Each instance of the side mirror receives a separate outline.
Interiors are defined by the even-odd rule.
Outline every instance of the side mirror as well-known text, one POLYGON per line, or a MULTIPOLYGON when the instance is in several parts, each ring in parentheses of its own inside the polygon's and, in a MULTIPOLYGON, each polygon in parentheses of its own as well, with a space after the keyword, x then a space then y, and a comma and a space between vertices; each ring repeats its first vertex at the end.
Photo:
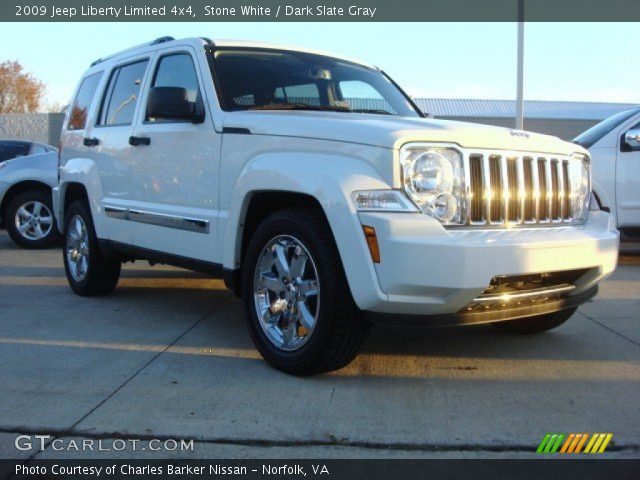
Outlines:
POLYGON ((147 117, 162 120, 177 120, 190 121, 194 123, 201 123, 204 119, 202 113, 196 112, 203 109, 196 109, 196 103, 189 101, 186 89, 178 87, 153 87, 149 92, 147 103, 147 117))
POLYGON ((624 136, 624 141, 627 147, 631 150, 640 150, 640 129, 633 128, 627 131, 624 136))

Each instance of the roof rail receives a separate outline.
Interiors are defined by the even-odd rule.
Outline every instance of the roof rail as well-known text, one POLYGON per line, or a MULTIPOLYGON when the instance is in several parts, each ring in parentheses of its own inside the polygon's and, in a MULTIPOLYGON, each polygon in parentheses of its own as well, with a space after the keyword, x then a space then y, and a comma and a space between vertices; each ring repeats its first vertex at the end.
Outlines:
POLYGON ((164 36, 156 39, 151 42, 150 45, 154 45, 163 43, 176 40, 174 39, 176 38, 169 36, 164 36))
POLYGON ((108 59, 121 54, 143 47, 148 46, 155 45, 175 40, 175 38, 170 36, 165 36, 154 39, 154 40, 146 43, 140 44, 118 52, 103 58, 99 58, 90 64, 90 68, 108 59))

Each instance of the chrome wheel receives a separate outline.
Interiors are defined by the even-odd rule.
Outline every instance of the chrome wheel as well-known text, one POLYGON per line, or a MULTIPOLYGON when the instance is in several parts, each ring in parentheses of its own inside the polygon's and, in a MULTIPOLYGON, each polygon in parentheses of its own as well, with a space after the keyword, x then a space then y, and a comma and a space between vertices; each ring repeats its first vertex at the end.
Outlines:
POLYGON ((18 208, 15 215, 15 226, 20 235, 26 239, 32 241, 40 240, 48 236, 53 227, 53 217, 51 212, 47 206, 43 203, 38 201, 29 201, 18 208))
POLYGON ((76 282, 81 282, 86 276, 88 270, 89 254, 89 237, 86 225, 84 221, 80 215, 74 215, 69 222, 66 241, 66 255, 69 271, 76 282))
POLYGON ((255 272, 253 285, 255 309, 261 326, 269 341, 278 348, 290 351, 299 349, 308 342, 316 326, 320 308, 320 288, 317 268, 307 248, 295 237, 280 235, 270 240, 263 249, 258 260, 255 272))

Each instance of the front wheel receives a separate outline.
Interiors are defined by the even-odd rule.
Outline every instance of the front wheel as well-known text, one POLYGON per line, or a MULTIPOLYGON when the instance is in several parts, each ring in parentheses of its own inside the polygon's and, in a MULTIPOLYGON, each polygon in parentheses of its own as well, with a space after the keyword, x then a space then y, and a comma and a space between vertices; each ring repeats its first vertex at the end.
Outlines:
POLYGON ((24 248, 31 249, 39 249, 49 247, 58 241, 59 237, 53 213, 51 194, 41 190, 24 191, 11 200, 6 211, 4 222, 10 236, 14 242, 24 248))
POLYGON ((82 296, 94 296, 110 293, 116 286, 120 275, 121 261, 107 260, 100 250, 91 215, 88 207, 84 201, 76 201, 69 208, 67 212, 64 231, 63 256, 66 275, 70 286, 75 293, 82 296))
POLYGON ((576 311, 578 307, 574 307, 547 314, 507 321, 492 323, 497 328, 514 333, 523 334, 532 334, 539 333, 553 329, 565 323, 576 311))
POLYGON ((264 220, 256 230, 248 247, 243 269, 242 283, 245 314, 254 343, 266 361, 279 370, 296 375, 310 375, 336 370, 348 364, 356 355, 369 329, 369 324, 353 301, 335 242, 330 229, 321 213, 310 209, 287 209, 273 214, 264 220))

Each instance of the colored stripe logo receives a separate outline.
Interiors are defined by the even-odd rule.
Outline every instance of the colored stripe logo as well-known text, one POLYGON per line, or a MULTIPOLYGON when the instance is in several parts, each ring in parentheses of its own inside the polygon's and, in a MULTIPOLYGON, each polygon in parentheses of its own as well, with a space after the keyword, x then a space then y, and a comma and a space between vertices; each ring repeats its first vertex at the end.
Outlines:
POLYGON ((609 444, 613 436, 613 433, 547 433, 543 438, 535 453, 544 454, 572 454, 585 453, 592 454, 603 453, 609 444))

